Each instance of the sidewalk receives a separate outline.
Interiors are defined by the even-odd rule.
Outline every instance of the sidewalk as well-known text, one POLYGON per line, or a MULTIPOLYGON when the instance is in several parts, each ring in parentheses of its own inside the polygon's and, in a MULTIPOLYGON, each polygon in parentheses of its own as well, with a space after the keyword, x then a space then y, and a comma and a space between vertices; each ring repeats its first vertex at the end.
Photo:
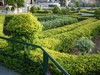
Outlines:
POLYGON ((0 75, 20 75, 22 74, 18 74, 18 73, 6 68, 0 65, 0 75))

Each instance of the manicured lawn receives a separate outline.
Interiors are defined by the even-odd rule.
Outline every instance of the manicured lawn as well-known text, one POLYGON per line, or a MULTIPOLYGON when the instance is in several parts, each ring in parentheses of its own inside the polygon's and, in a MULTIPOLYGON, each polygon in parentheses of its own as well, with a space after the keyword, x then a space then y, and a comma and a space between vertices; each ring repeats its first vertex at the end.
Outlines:
MULTIPOLYGON (((5 36, 3 33, 3 25, 5 17, 4 15, 0 15, 0 36, 5 36)), ((0 40, 0 48, 2 48, 6 46, 7 44, 7 42, 1 39, 0 40)))
POLYGON ((3 36, 3 25, 5 17, 4 15, 0 15, 0 36, 3 36))

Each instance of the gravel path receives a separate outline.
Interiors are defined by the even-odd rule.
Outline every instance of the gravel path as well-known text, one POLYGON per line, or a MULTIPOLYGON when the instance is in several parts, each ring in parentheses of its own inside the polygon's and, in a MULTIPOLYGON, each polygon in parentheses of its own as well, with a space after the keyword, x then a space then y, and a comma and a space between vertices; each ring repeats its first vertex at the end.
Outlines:
POLYGON ((93 53, 97 53, 98 50, 100 53, 100 35, 98 36, 97 37, 93 39, 94 44, 95 42, 95 47, 92 52, 93 53))
POLYGON ((18 74, 18 73, 6 68, 0 65, 0 75, 20 75, 22 74, 18 74))

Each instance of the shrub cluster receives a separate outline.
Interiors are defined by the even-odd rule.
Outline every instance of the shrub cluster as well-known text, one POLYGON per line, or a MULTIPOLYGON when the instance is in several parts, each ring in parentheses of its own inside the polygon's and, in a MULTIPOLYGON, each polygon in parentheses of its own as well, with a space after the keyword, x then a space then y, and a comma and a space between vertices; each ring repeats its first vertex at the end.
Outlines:
POLYGON ((52 13, 52 10, 37 10, 37 13, 52 13))
POLYGON ((34 61, 29 61, 25 59, 22 60, 20 59, 13 58, 9 56, 5 56, 0 54, 0 65, 3 65, 9 68, 14 70, 15 71, 19 72, 20 73, 23 75, 42 75, 43 73, 41 67, 40 67, 38 62, 37 61, 35 65, 34 61), (25 62, 25 60, 26 60, 26 61, 25 62), (1 63, 1 61, 2 61, 2 62, 1 63))
POLYGON ((38 7, 32 6, 30 9, 30 10, 31 13, 35 13, 42 8, 38 7))
POLYGON ((52 29, 47 30, 45 31, 41 31, 43 32, 39 34, 40 39, 41 38, 45 37, 43 38, 48 37, 49 37, 59 34, 71 31, 83 25, 89 24, 90 22, 95 21, 97 20, 93 18, 89 18, 91 19, 87 19, 83 21, 80 21, 80 22, 69 25, 65 25, 65 26, 52 29))
POLYGON ((6 29, 6 27, 10 20, 15 16, 18 16, 16 15, 7 15, 6 14, 5 19, 3 27, 3 32, 5 35, 9 35, 10 37, 11 33, 11 32, 6 29))
POLYGON ((43 25, 44 29, 49 29, 62 26, 74 23, 78 22, 79 21, 75 18, 69 17, 64 17, 56 19, 50 21, 42 22, 41 24, 43 25))
MULTIPOLYGON (((11 38, 23 41, 31 43, 35 43, 38 38, 37 35, 38 32, 42 30, 42 27, 40 23, 37 19, 37 18, 32 15, 31 13, 26 13, 28 14, 22 14, 14 16, 8 23, 6 26, 6 29, 11 32, 11 37, 9 38, 11 38)), ((21 44, 20 47, 19 44, 15 44, 17 45, 15 46, 14 45, 13 43, 12 45, 12 41, 11 44, 13 48, 13 45, 15 47, 17 48, 15 49, 19 48, 17 47, 22 48, 21 44)))
POLYGON ((90 38, 84 37, 79 38, 76 42, 76 48, 83 54, 89 53, 95 46, 95 45, 90 38))
POLYGON ((52 16, 50 15, 48 16, 37 16, 38 20, 42 22, 42 21, 46 21, 53 20, 57 18, 61 18, 59 16, 53 15, 52 16))
POLYGON ((95 17, 100 20, 100 8, 98 9, 96 9, 95 12, 95 17))
POLYGON ((68 7, 64 7, 66 8, 62 8, 61 11, 62 14, 69 14, 70 10, 70 8, 68 7))
POLYGON ((85 13, 95 14, 94 13, 94 11, 89 10, 85 9, 81 9, 80 12, 85 13))
MULTIPOLYGON (((69 74, 74 75, 99 75, 100 73, 100 62, 99 64, 100 60, 99 60, 100 58, 100 54, 88 55, 83 56, 81 55, 77 56, 75 55, 71 55, 63 53, 61 53, 50 50, 49 51, 47 50, 53 58, 54 58, 67 70, 69 74)), ((39 50, 33 50, 35 51, 31 51, 31 55, 32 55, 31 61, 33 62, 29 63, 29 62, 27 63, 23 61, 25 60, 21 61, 17 60, 17 59, 4 56, 0 54, 0 60, 2 61, 1 64, 6 66, 25 75, 40 75, 42 74, 41 70, 42 71, 40 67, 34 63, 31 63, 34 62, 41 63, 42 59, 42 52, 39 50)), ((49 72, 53 75, 63 75, 54 64, 50 61, 49 62, 49 72)))
MULTIPOLYGON (((53 47, 55 51, 56 50, 66 52, 68 52, 73 49, 75 45, 75 41, 79 38, 83 36, 85 37, 89 37, 94 34, 98 32, 99 30, 95 30, 95 29, 100 25, 100 21, 95 21, 97 22, 91 22, 87 24, 81 26, 69 32, 67 32, 55 35, 51 36, 52 37, 48 36, 48 37, 57 39, 54 41, 53 42, 53 44, 52 45, 48 44, 50 45, 49 49, 50 47, 52 49, 53 47), (55 41, 57 45, 55 47, 55 49, 53 45, 54 44, 55 44, 55 41), (57 43, 58 39, 60 41, 60 45, 58 41, 58 45, 57 43), (93 32, 94 30, 96 31, 97 32, 93 32)), ((42 46, 45 44, 46 40, 44 42, 43 38, 42 40, 41 43, 42 41, 42 46)), ((48 41, 50 42, 48 43, 52 42, 52 41, 48 41)), ((47 39, 49 40, 49 38, 47 39)))
POLYGON ((54 14, 59 14, 61 10, 58 6, 55 6, 53 10, 52 10, 54 14))

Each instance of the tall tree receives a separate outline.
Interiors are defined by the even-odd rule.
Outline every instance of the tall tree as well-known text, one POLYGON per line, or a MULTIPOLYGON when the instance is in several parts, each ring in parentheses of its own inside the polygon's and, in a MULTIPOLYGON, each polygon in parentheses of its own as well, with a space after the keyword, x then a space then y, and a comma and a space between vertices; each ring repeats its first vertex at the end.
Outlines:
POLYGON ((68 6, 71 1, 72 0, 59 0, 62 7, 63 6, 68 6))
POLYGON ((22 7, 24 7, 24 0, 5 0, 5 7, 7 5, 11 5, 12 7, 17 8, 17 12, 19 12, 19 8, 22 7))
POLYGON ((24 7, 24 0, 5 0, 5 5, 10 5, 14 6, 16 4, 18 8, 23 7, 24 7))

